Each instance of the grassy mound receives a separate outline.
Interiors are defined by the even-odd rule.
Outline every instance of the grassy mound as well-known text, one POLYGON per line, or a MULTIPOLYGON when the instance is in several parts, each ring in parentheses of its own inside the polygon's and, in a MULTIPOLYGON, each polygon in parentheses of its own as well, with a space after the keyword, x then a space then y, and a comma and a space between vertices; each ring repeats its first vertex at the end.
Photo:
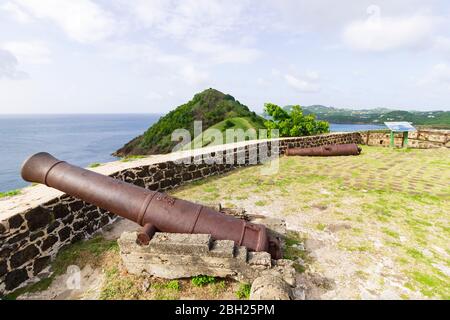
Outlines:
POLYGON ((250 111, 247 106, 243 105, 232 96, 213 89, 208 89, 195 95, 192 100, 178 107, 159 119, 159 121, 154 124, 142 135, 135 138, 113 154, 117 156, 123 156, 167 153, 171 151, 178 142, 171 141, 172 132, 177 129, 185 129, 189 131, 192 137, 194 137, 194 120, 202 121, 203 130, 227 119, 234 118, 245 118, 252 123, 262 126, 264 120, 255 113, 250 111))

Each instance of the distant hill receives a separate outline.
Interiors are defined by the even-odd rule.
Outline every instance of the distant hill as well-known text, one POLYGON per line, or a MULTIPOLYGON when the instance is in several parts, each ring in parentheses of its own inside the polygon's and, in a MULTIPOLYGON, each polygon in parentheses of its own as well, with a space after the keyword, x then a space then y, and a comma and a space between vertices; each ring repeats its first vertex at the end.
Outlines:
POLYGON ((119 156, 137 155, 158 154, 171 152, 173 148, 178 142, 171 142, 171 135, 174 130, 183 128, 189 130, 193 139, 194 131, 193 121, 200 120, 203 122, 203 130, 217 124, 221 128, 219 123, 229 118, 235 126, 240 127, 244 124, 257 128, 264 127, 264 119, 254 112, 250 111, 248 107, 242 104, 232 96, 211 88, 195 95, 192 100, 176 108, 162 117, 144 133, 130 141, 113 154, 119 156))
MULTIPOLYGON (((403 111, 384 108, 357 110, 329 107, 321 105, 304 106, 302 108, 305 114, 315 114, 317 119, 327 121, 331 123, 351 124, 382 124, 386 121, 404 121, 411 122, 415 125, 424 125, 450 127, 450 111, 403 111)), ((285 106, 285 110, 290 110, 291 106, 285 106)))

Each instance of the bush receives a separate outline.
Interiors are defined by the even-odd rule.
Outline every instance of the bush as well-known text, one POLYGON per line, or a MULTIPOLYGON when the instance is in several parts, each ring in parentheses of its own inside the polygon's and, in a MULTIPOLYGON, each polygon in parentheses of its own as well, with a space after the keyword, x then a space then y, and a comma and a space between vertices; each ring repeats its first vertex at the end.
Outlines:
POLYGON ((225 129, 228 129, 234 126, 234 123, 230 120, 226 120, 225 123, 225 129))
POLYGON ((194 286, 199 287, 201 287, 211 283, 214 283, 216 279, 212 276, 200 275, 201 276, 196 276, 192 278, 191 282, 194 286))
POLYGON ((264 109, 265 113, 271 117, 271 119, 266 121, 265 124, 270 133, 270 129, 278 129, 280 137, 288 137, 312 135, 329 132, 329 122, 316 120, 314 115, 303 115, 302 109, 299 105, 293 106, 290 112, 286 111, 277 105, 270 103, 266 103, 264 109))

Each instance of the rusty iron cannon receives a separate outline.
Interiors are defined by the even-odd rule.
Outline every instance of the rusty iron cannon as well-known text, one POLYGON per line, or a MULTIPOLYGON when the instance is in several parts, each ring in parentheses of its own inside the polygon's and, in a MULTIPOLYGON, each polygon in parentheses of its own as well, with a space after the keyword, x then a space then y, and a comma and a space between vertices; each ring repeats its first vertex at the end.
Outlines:
POLYGON ((42 152, 33 155, 24 162, 21 171, 22 178, 27 181, 41 183, 64 192, 70 195, 107 210, 112 213, 133 221, 139 224, 143 227, 138 234, 137 242, 141 244, 147 244, 156 231, 176 233, 193 233, 210 234, 215 240, 232 240, 239 246, 244 246, 251 250, 269 252, 274 260, 282 257, 281 247, 279 239, 269 235, 264 225, 255 224, 226 215, 209 207, 172 197, 166 194, 150 190, 72 165, 64 161, 59 160, 47 153, 42 152))
POLYGON ((287 148, 285 154, 288 156, 340 156, 355 155, 359 155, 362 149, 356 144, 337 144, 333 145, 327 145, 315 147, 303 148, 287 148))

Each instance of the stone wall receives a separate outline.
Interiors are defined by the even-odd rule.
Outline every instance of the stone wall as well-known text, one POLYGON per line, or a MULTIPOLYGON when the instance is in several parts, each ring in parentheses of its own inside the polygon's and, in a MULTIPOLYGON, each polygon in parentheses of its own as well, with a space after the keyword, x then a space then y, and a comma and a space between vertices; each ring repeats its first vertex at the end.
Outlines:
MULTIPOLYGON (((433 129, 424 130, 420 130, 408 133, 408 147, 413 148, 424 148, 422 149, 445 147, 450 148, 450 130, 431 130, 433 129)), ((387 129, 386 131, 369 131, 360 133, 364 144, 375 146, 383 146, 387 147, 390 146, 390 133, 387 129)), ((394 144, 399 147, 402 145, 403 133, 396 133, 394 137, 394 144)))
MULTIPOLYGON (((43 270, 62 247, 89 236, 115 220, 114 215, 102 209, 44 186, 26 187, 21 195, 0 201, 0 296, 12 291, 32 280, 43 270), (38 188, 43 195, 36 196, 38 188)), ((186 151, 141 159, 131 163, 114 162, 105 165, 103 173, 124 181, 153 190, 164 191, 192 181, 227 172, 236 168, 253 164, 249 149, 256 148, 259 152, 265 141, 248 141, 237 143, 194 150, 193 158, 197 159, 203 155, 220 151, 231 150, 234 158, 240 153, 246 154, 243 163, 225 164, 208 164, 203 162, 190 164, 176 163, 176 160, 186 158, 186 151)), ((278 139, 280 152, 283 153, 286 147, 306 147, 340 143, 362 143, 359 133, 341 133, 316 136, 278 139)), ((269 140, 267 149, 271 150, 271 144, 269 140)))

